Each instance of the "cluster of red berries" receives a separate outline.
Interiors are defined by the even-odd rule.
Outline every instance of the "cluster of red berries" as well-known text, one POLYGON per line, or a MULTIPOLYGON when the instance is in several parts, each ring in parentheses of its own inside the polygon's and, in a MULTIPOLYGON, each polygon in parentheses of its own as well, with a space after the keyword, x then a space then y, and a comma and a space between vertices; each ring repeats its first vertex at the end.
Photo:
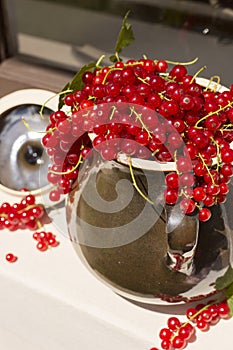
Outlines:
POLYGON ((27 229, 34 230, 38 229, 38 225, 39 219, 41 219, 44 214, 44 208, 41 204, 36 204, 35 196, 31 194, 27 194, 19 203, 10 204, 7 202, 2 203, 0 207, 0 229, 7 229, 11 231, 15 231, 19 229, 27 229))
MULTIPOLYGON (((223 301, 219 303, 210 302, 206 305, 202 304, 198 304, 195 308, 188 308, 186 312, 187 320, 186 322, 182 322, 176 317, 172 317, 168 318, 167 323, 167 327, 161 329, 159 333, 159 337, 161 341, 161 348, 165 350, 179 349, 183 349, 187 346, 188 342, 193 340, 197 329, 202 331, 206 331, 212 326, 218 323, 219 320, 223 318, 228 318, 230 312, 229 307, 226 301, 223 301)), ((154 347, 149 350, 159 350, 158 348, 154 347)))
POLYGON ((49 248, 53 247, 57 247, 59 244, 59 243, 56 239, 56 237, 52 232, 38 231, 34 233, 33 232, 33 237, 37 242, 36 248, 40 251, 45 251, 49 248))
POLYGON ((67 93, 62 102, 67 106, 51 114, 49 124, 42 142, 52 162, 48 175, 48 179, 55 187, 50 194, 50 199, 55 201, 59 200, 62 193, 69 193, 78 175, 79 167, 83 159, 91 157, 93 148, 100 153, 103 159, 108 160, 118 159, 119 154, 123 153, 129 157, 153 160, 157 162, 176 162, 176 172, 167 174, 164 195, 165 202, 169 205, 180 203, 181 210, 188 215, 198 210, 200 221, 207 221, 211 215, 209 208, 215 204, 224 202, 228 191, 228 183, 233 173, 233 151, 230 147, 233 137, 233 84, 229 90, 219 92, 219 86, 210 80, 209 85, 204 87, 198 83, 197 77, 189 74, 185 64, 174 64, 170 70, 168 63, 164 60, 156 61, 149 59, 141 59, 137 61, 130 59, 126 63, 118 62, 111 66, 97 66, 91 70, 82 72, 80 89, 67 93))
MULTIPOLYGON (((36 204, 36 197, 32 194, 27 194, 21 199, 19 203, 10 204, 6 202, 2 203, 0 207, 0 229, 7 229, 11 231, 15 231, 19 229, 28 229, 33 231, 37 230, 42 226, 40 220, 45 213, 44 207, 40 204, 36 204)), ((50 247, 55 247, 59 245, 59 243, 56 239, 56 236, 51 232, 47 232, 43 231, 37 232, 37 231, 33 233, 33 237, 37 242, 36 248, 40 251, 46 251, 50 247)), ((17 261, 18 257, 12 253, 8 253, 5 258, 7 262, 13 263, 17 261)))

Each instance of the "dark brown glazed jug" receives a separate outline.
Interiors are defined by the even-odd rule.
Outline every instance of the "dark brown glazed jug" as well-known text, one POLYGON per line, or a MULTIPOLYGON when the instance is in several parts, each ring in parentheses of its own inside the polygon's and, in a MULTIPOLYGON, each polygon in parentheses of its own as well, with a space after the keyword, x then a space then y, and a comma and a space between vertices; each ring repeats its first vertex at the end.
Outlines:
POLYGON ((211 207, 212 216, 208 222, 199 222, 196 215, 185 215, 175 206, 165 205, 163 199, 165 171, 159 170, 150 170, 150 167, 133 168, 133 177, 129 166, 115 161, 103 161, 96 153, 91 162, 84 163, 80 173, 77 186, 69 196, 66 207, 67 213, 67 220, 70 236, 78 255, 89 269, 101 280, 119 294, 130 299, 147 303, 155 303, 180 302, 198 299, 216 292, 215 283, 217 278, 223 275, 232 262, 233 219, 230 204, 233 197, 233 192, 231 184, 227 202, 220 205, 215 205, 211 207), (138 188, 132 185, 134 179, 138 188))

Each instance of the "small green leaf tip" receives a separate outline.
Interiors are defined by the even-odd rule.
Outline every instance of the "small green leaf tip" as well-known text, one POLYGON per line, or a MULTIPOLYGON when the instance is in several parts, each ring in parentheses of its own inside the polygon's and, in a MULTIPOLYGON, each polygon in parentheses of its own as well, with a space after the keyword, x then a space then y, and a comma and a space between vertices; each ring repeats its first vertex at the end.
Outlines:
POLYGON ((113 62, 120 61, 119 54, 123 49, 125 47, 131 44, 134 40, 134 36, 131 24, 127 23, 127 20, 130 13, 130 11, 128 11, 125 15, 123 19, 122 24, 116 43, 115 50, 115 54, 110 57, 109 59, 113 62))
POLYGON ((216 285, 215 286, 218 291, 222 290, 230 286, 233 282, 233 271, 232 267, 229 266, 229 267, 223 276, 218 278, 216 281, 216 285))

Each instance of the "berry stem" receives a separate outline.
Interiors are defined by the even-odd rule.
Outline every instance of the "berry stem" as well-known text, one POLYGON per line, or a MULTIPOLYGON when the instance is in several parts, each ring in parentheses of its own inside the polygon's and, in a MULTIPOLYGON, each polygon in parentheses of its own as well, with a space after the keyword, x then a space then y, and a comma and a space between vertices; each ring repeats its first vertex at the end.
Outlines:
POLYGON ((190 82, 190 84, 192 84, 198 75, 208 67, 204 66, 202 67, 195 73, 190 82))
POLYGON ((149 199, 149 198, 145 196, 143 192, 141 191, 136 182, 136 181, 133 171, 132 163, 132 159, 130 157, 126 158, 128 159, 129 167, 132 180, 133 184, 133 185, 139 194, 148 202, 153 205, 155 203, 149 199))
POLYGON ((142 78, 136 74, 137 79, 147 85, 150 85, 147 80, 142 78))
POLYGON ((214 114, 216 114, 228 108, 229 106, 230 108, 233 104, 233 100, 232 102, 230 102, 226 105, 222 107, 221 107, 217 110, 216 111, 212 111, 197 121, 195 125, 196 128, 201 128, 203 127, 198 127, 198 124, 205 120, 210 116, 214 114))
POLYGON ((43 112, 44 108, 46 107, 47 103, 57 96, 60 96, 64 94, 71 93, 74 91, 70 89, 68 89, 63 91, 62 91, 56 94, 53 95, 55 96, 52 96, 46 100, 44 104, 42 105, 40 110, 39 113, 42 119, 44 119, 43 112))
POLYGON ((206 88, 205 89, 206 92, 209 88, 210 89, 210 87, 211 83, 215 83, 215 87, 212 89, 211 90, 214 92, 216 92, 217 88, 219 85, 221 80, 219 76, 217 75, 213 76, 209 79, 209 82, 206 88), (214 81, 215 77, 217 80, 217 82, 214 81))
POLYGON ((113 67, 109 69, 105 75, 103 79, 102 84, 106 84, 105 83, 109 74, 113 71, 117 70, 121 70, 124 68, 121 68, 113 67))
POLYGON ((27 121, 26 121, 24 117, 20 118, 22 119, 22 121, 27 129, 34 132, 41 134, 43 134, 52 133, 55 129, 56 131, 56 127, 48 130, 46 131, 38 131, 30 127, 30 126, 27 121))
POLYGON ((105 55, 102 55, 98 60, 96 63, 96 67, 99 68, 101 68, 101 65, 100 65, 102 61, 105 57, 105 55))
POLYGON ((36 221, 38 229, 41 229, 43 226, 40 220, 38 218, 36 221))
POLYGON ((112 111, 110 115, 109 120, 112 120, 113 117, 115 112, 117 109, 115 106, 112 106, 112 111))
POLYGON ((33 204, 31 205, 27 205, 27 207, 20 210, 18 212, 20 215, 22 212, 29 211, 27 210, 40 206, 38 207, 44 208, 42 204, 33 204))
MULTIPOLYGON (((167 101, 171 101, 171 99, 165 96, 164 93, 165 92, 161 92, 157 94, 162 98, 162 99, 167 101)), ((168 80, 172 82, 174 80, 172 79, 173 80, 168 79, 168 80)))
POLYGON ((220 147, 218 143, 218 142, 215 141, 213 137, 211 137, 211 139, 213 143, 216 147, 217 153, 216 151, 216 156, 217 166, 216 170, 218 173, 219 169, 221 160, 220 151, 220 147))
POLYGON ((208 164, 206 164, 204 159, 200 153, 198 153, 198 156, 201 160, 209 175, 211 179, 213 185, 216 186, 217 186, 217 185, 214 180, 213 176, 210 171, 207 165, 208 164))
POLYGON ((64 175, 72 173, 72 172, 78 168, 78 167, 82 162, 82 154, 80 154, 78 161, 75 166, 73 166, 70 170, 62 172, 52 171, 54 170, 49 170, 49 172, 55 174, 60 175, 64 175))
POLYGON ((136 120, 139 120, 142 126, 142 129, 146 130, 147 134, 148 132, 148 136, 151 140, 152 137, 150 132, 143 121, 142 122, 141 114, 140 114, 136 112, 134 107, 131 107, 130 110, 131 111, 130 116, 132 116, 133 112, 136 116, 136 120))
MULTIPOLYGON (((182 62, 176 61, 178 62, 167 60, 165 61, 169 64, 178 65, 190 65, 194 64, 198 61, 198 57, 197 57, 191 61, 186 62, 182 62)), ((157 61, 158 60, 153 61, 156 63, 157 61)))

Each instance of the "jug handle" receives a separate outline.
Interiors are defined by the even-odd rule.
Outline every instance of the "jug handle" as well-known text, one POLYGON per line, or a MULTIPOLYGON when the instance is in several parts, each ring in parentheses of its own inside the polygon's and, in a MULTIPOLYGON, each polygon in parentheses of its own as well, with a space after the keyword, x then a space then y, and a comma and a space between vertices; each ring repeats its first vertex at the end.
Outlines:
POLYGON ((185 214, 181 212, 179 205, 171 206, 165 204, 165 218, 166 222, 167 244, 167 265, 173 270, 189 275, 193 272, 193 264, 198 240, 199 226, 199 221, 196 215, 190 216, 185 214))

